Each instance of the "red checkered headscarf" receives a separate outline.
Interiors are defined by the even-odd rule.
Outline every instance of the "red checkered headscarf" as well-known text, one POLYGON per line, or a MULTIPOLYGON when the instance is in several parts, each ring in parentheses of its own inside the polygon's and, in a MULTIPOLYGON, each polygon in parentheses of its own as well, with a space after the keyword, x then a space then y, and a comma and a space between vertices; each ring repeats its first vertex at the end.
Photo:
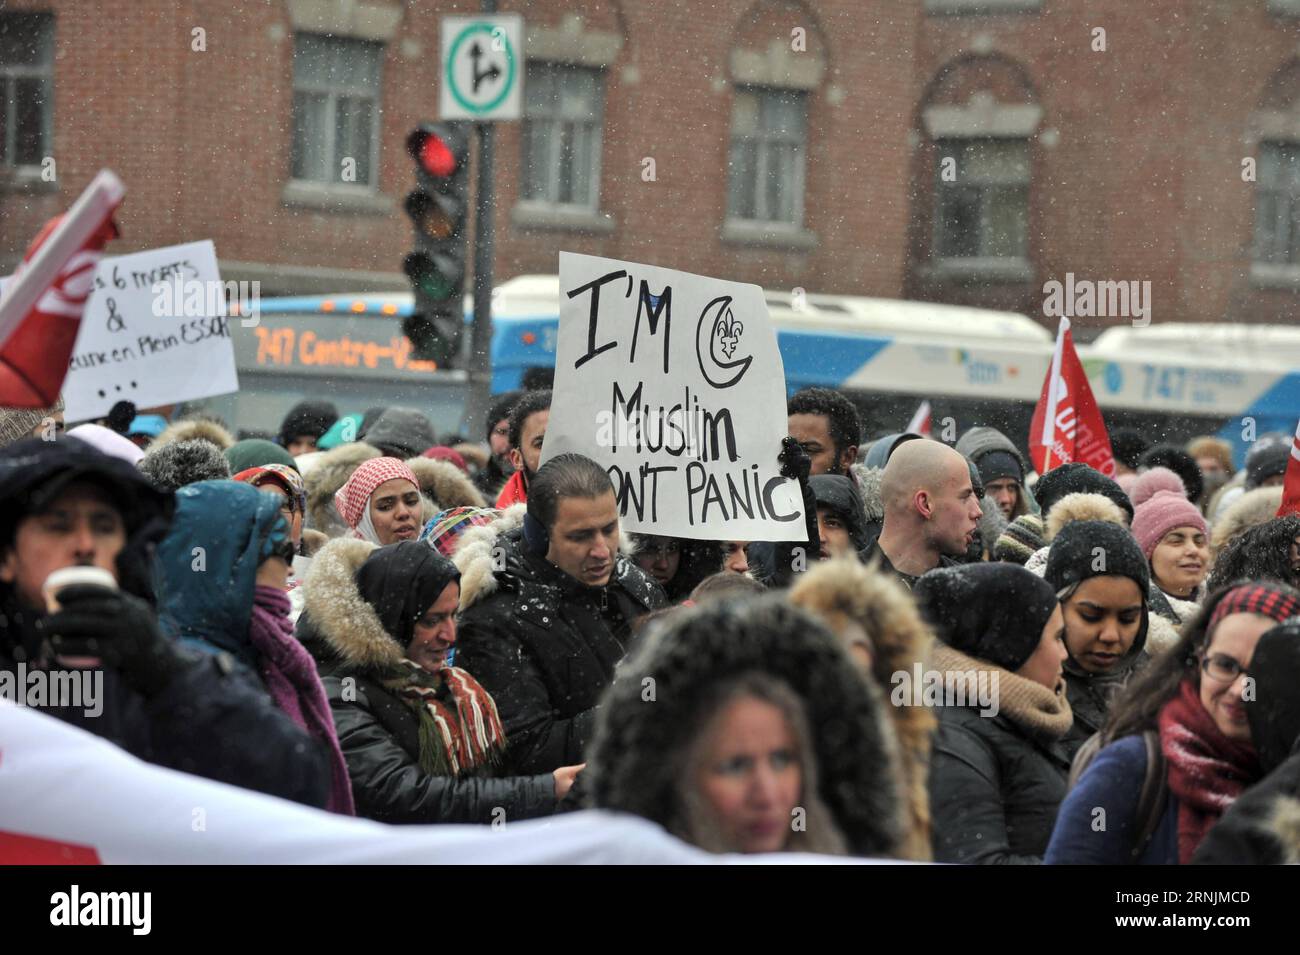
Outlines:
POLYGON ((1300 613, 1300 602, 1293 592, 1278 586, 1265 583, 1242 584, 1232 589, 1219 600, 1210 618, 1207 633, 1212 632, 1219 622, 1228 615, 1239 613, 1254 613, 1263 615, 1280 623, 1300 613))
POLYGON ((413 471, 401 460, 389 456, 369 459, 358 467, 343 487, 334 494, 335 508, 351 528, 356 529, 364 517, 369 500, 375 489, 389 480, 398 479, 408 480, 418 491, 420 484, 413 471))

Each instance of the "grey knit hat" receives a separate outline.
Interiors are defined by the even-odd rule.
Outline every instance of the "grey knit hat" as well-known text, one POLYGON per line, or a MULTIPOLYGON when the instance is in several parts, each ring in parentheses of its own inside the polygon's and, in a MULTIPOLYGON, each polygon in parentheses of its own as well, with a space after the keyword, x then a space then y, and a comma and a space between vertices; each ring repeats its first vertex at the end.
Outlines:
POLYGON ((6 446, 31 435, 36 428, 40 426, 45 419, 63 411, 65 406, 61 395, 52 407, 44 409, 32 409, 0 408, 0 447, 6 446))
POLYGON ((160 490, 174 491, 184 486, 201 481, 227 479, 231 477, 230 465, 219 447, 208 440, 195 439, 170 443, 149 451, 139 463, 138 467, 160 490))

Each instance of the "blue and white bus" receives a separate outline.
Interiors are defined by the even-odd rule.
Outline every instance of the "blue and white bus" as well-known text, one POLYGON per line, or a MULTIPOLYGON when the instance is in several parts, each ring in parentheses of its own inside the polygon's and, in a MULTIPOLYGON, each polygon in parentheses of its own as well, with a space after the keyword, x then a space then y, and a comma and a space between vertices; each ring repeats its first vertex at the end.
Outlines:
MULTIPOLYGON (((789 391, 816 384, 841 389, 861 408, 869 433, 903 428, 921 400, 930 400, 937 428, 950 416, 958 432, 979 423, 997 426, 1022 443, 1051 358, 1053 334, 1025 315, 950 305, 853 296, 809 295, 796 302, 787 291, 765 295, 777 332, 789 391)), ((1290 433, 1300 412, 1300 329, 1284 326, 1170 324, 1111 328, 1078 349, 1109 427, 1134 426, 1149 436, 1180 442, 1195 434, 1218 433, 1244 448, 1252 436, 1272 429, 1290 433)), ((232 321, 241 393, 205 402, 240 428, 264 427, 305 395, 328 396, 346 410, 398 403, 417 405, 430 414, 440 432, 458 430, 467 388, 466 375, 413 360, 399 323, 414 307, 411 294, 365 294, 262 299, 256 328, 232 321)), ((556 275, 525 275, 504 283, 493 293, 492 392, 519 388, 526 375, 554 369, 560 283, 556 275)))

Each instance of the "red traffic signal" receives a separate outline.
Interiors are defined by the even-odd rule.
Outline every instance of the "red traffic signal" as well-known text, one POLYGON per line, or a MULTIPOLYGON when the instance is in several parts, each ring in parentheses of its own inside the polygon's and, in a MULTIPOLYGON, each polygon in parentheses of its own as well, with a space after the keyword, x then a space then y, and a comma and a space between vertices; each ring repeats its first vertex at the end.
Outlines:
POLYGON ((450 178, 460 166, 460 160, 457 155, 458 150, 442 136, 427 128, 420 128, 413 131, 408 138, 407 145, 408 151, 426 173, 439 178, 450 178))

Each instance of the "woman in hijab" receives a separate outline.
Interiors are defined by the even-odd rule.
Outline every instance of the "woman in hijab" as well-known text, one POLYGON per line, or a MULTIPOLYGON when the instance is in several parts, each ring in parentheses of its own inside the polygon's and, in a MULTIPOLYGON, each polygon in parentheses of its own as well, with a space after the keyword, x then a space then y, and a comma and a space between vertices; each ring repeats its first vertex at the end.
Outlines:
POLYGON ((367 541, 343 538, 328 543, 314 561, 305 583, 306 609, 298 624, 298 637, 317 659, 337 724, 360 815, 391 823, 496 822, 550 815, 568 790, 580 766, 534 776, 493 778, 507 743, 494 700, 469 673, 446 662, 455 642, 460 580, 456 566, 422 541, 407 540, 377 548, 367 541))
POLYGON ((352 536, 382 547, 400 541, 413 541, 419 536, 423 522, 422 498, 417 477, 407 465, 396 458, 381 457, 368 460, 355 469, 351 477, 334 496, 335 507, 352 530, 352 536))

